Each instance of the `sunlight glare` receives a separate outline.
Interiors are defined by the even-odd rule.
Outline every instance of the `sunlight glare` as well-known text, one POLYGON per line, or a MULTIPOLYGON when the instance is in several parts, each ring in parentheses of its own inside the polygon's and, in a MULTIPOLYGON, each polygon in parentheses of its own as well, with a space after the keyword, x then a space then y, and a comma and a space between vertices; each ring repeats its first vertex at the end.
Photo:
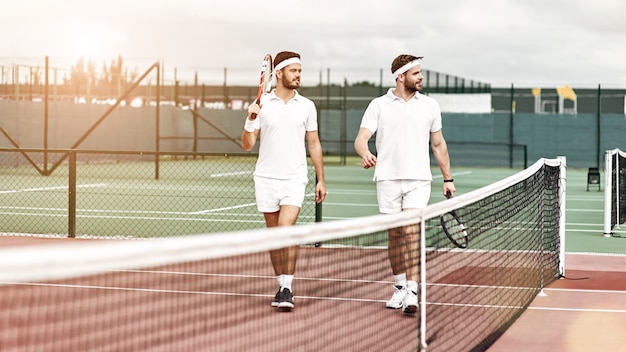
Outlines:
POLYGON ((98 61, 104 55, 103 51, 104 51, 103 45, 107 43, 108 39, 105 32, 91 26, 81 26, 80 30, 75 34, 73 42, 73 56, 86 58, 98 61))

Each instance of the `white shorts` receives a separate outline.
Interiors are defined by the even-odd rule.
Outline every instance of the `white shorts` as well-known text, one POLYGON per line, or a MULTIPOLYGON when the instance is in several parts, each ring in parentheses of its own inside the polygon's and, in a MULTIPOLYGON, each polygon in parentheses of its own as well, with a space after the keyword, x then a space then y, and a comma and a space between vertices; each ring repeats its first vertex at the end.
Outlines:
POLYGON ((380 212, 386 214, 398 213, 407 209, 418 209, 426 207, 430 198, 431 188, 431 182, 422 180, 385 180, 383 181, 377 181, 377 195, 380 212))
POLYGON ((289 205, 296 206, 301 208, 305 194, 305 190, 308 180, 296 179, 277 179, 258 176, 254 176, 256 200, 258 211, 266 213, 279 211, 281 205, 289 205))

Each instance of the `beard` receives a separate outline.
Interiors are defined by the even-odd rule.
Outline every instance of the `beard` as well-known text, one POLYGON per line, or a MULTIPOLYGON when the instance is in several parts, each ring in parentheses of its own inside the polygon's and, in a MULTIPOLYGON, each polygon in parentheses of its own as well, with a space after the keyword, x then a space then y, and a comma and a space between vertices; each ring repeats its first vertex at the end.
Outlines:
POLYGON ((291 80, 291 81, 284 76, 283 76, 281 80, 282 85, 287 88, 290 89, 298 89, 300 86, 300 81, 298 80, 291 80))
POLYGON ((417 81, 404 80, 404 87, 406 91, 410 93, 421 92, 421 86, 419 89, 418 86, 417 81))

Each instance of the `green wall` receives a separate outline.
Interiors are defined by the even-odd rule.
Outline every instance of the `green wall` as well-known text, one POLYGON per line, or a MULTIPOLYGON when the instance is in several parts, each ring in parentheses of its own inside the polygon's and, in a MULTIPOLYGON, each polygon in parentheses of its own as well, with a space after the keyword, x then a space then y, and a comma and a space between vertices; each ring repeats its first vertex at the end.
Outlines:
MULTIPOLYGON (((455 114, 443 113, 444 135, 448 143, 453 166, 487 166, 520 168, 525 166, 525 156, 529 165, 540 158, 552 158, 562 155, 566 156, 570 167, 583 168, 602 165, 604 158, 604 150, 619 148, 626 151, 626 114, 602 114, 599 122, 596 114, 541 114, 523 113, 455 114)), ((164 105, 160 110, 160 151, 192 151, 195 145, 198 152, 239 153, 244 152, 238 144, 245 116, 245 111, 221 110, 202 108, 196 110, 198 118, 189 110, 164 105), (199 138, 194 145, 194 134, 199 138)), ((156 150, 156 107, 133 108, 129 107, 117 107, 77 149, 128 150, 156 150)), ((48 117, 48 148, 69 148, 108 110, 109 106, 58 102, 50 102, 48 117)), ((8 101, 0 101, 0 127, 23 148, 43 148, 44 134, 44 107, 42 103, 8 101)), ((353 145, 364 109, 329 110, 319 109, 320 136, 326 154, 355 155, 353 145)), ((13 147, 6 136, 0 135, 0 147, 7 148, 13 147)), ((374 152, 373 139, 371 147, 374 152)))

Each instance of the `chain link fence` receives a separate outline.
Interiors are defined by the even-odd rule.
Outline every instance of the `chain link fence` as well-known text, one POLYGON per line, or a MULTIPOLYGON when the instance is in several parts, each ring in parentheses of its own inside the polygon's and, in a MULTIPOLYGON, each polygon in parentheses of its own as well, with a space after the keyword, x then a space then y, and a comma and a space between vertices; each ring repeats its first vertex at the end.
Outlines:
MULTIPOLYGON (((3 235, 32 235, 55 237, 136 239, 167 237, 263 228, 265 224, 263 216, 256 208, 253 178, 256 154, 222 154, 182 152, 178 153, 164 152, 15 149, 2 148, 0 152, 0 200, 3 223, 1 230, 3 235), (55 163, 60 166, 50 170, 46 165, 55 163)), ((315 178, 314 168, 310 167, 306 196, 299 218, 299 223, 315 222, 322 209, 314 202, 315 178)))

